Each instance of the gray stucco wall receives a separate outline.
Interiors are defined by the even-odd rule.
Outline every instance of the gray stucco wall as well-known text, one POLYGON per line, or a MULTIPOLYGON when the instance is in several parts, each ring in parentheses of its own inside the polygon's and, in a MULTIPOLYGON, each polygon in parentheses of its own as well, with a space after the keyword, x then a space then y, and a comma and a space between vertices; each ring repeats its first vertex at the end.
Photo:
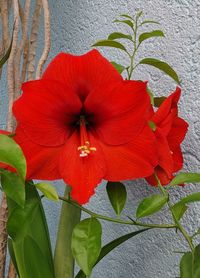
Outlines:
MULTIPOLYGON (((190 124, 189 132, 183 146, 185 161, 185 170, 198 171, 200 167, 199 153, 200 147, 200 123, 199 119, 200 101, 200 77, 200 4, 199 0, 109 0, 50 0, 50 5, 52 21, 52 47, 49 60, 61 51, 79 54, 86 52, 96 40, 104 38, 118 27, 111 23, 118 14, 125 13, 134 14, 135 10, 143 10, 144 14, 150 19, 158 20, 162 25, 167 39, 159 40, 154 44, 152 39, 143 48, 141 53, 148 53, 147 55, 164 59, 176 69, 182 79, 182 96, 180 104, 180 113, 190 124)), ((92 278, 164 278, 177 277, 179 271, 178 266, 180 255, 172 252, 187 250, 187 246, 178 234, 173 231, 159 230, 152 230, 128 241, 109 255, 96 266, 92 274, 92 278)), ((156 70, 145 67, 141 67, 136 71, 135 78, 147 80, 156 95, 167 94, 176 87, 174 82, 156 70)), ((140 199, 156 191, 156 189, 149 187, 142 180, 126 183, 129 198, 124 215, 134 215, 136 206, 140 199)), ((98 189, 96 194, 91 200, 87 207, 97 212, 115 216, 107 199, 104 182, 98 189)), ((55 242, 56 231, 59 215, 59 206, 46 200, 45 204, 53 245, 55 242)), ((105 243, 134 229, 130 227, 103 222, 104 229, 103 238, 105 243)), ((191 205, 190 209, 186 214, 184 220, 189 232, 200 226, 200 205, 191 205)), ((177 199, 184 195, 188 192, 198 190, 198 185, 174 190, 172 198, 177 199)), ((113 50, 102 51, 108 58, 120 62, 125 58, 119 53, 113 50)), ((1 126, 5 124, 6 107, 1 105, 4 101, 4 85, 1 90, 1 103, 0 112, 2 117, 1 126)), ((157 222, 170 220, 165 211, 152 217, 152 221, 157 222)), ((54 183, 60 192, 64 188, 61 182, 54 183)), ((40 51, 42 46, 42 40, 40 44, 40 51)))

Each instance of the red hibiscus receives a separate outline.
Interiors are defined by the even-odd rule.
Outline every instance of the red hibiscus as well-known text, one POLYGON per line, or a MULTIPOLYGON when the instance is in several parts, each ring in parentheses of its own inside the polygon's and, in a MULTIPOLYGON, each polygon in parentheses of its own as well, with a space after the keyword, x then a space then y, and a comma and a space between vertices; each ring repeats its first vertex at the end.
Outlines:
MULTIPOLYGON (((181 169, 183 165, 183 158, 180 146, 181 143, 185 137, 188 128, 188 124, 182 119, 178 115, 178 109, 177 104, 179 100, 181 92, 180 88, 177 88, 175 92, 170 95, 162 104, 156 112, 152 114, 151 120, 155 125, 155 133, 157 141, 158 154, 159 158, 159 162, 155 169, 155 172, 160 180, 162 185, 166 185, 170 183, 171 179, 173 178, 173 174, 181 169)), ((157 185, 157 182, 154 175, 153 175, 145 179, 152 185, 157 185)))
POLYGON ((155 136, 147 124, 147 119, 150 107, 150 102, 145 83, 138 81, 124 81, 121 76, 109 62, 98 52, 98 51, 94 50, 82 56, 77 56, 61 53, 50 63, 41 80, 27 82, 22 86, 23 94, 14 104, 13 111, 18 123, 15 139, 21 146, 27 159, 27 178, 51 180, 62 179, 72 187, 72 198, 82 204, 87 202, 90 197, 94 192, 95 187, 104 179, 112 181, 145 177, 151 175, 157 163, 157 159, 155 147, 155 136))

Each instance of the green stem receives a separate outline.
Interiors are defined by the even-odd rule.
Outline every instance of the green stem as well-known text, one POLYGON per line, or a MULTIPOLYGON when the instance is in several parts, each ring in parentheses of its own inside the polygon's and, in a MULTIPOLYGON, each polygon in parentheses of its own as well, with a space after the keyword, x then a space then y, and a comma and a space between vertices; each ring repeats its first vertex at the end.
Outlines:
MULTIPOLYGON (((73 256, 71 250, 71 237, 74 226, 79 222, 80 222, 81 211, 79 207, 74 206, 69 203, 63 203, 61 211, 59 227, 58 228, 57 240, 56 245, 54 257, 55 275, 56 278, 74 278, 74 261, 73 256)), ((65 193, 66 198, 68 198, 69 194, 69 187, 67 187, 65 193)))
POLYGON ((123 224, 130 225, 146 227, 153 228, 176 228, 176 225, 172 224, 153 224, 143 223, 132 220, 133 221, 128 221, 116 218, 113 218, 98 214, 91 211, 86 208, 85 208, 81 206, 75 202, 69 199, 63 197, 59 197, 59 199, 72 205, 80 209, 88 214, 93 217, 111 222, 123 224))

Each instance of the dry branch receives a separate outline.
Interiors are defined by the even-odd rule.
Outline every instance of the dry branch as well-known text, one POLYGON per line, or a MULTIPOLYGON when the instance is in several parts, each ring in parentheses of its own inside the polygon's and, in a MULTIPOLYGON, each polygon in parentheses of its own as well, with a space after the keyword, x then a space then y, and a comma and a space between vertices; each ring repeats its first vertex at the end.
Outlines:
POLYGON ((44 49, 41 57, 38 63, 37 69, 36 72, 36 79, 38 79, 41 77, 42 71, 43 66, 47 59, 50 49, 50 15, 48 3, 48 0, 42 0, 42 4, 44 12, 44 30, 45 38, 44 49))

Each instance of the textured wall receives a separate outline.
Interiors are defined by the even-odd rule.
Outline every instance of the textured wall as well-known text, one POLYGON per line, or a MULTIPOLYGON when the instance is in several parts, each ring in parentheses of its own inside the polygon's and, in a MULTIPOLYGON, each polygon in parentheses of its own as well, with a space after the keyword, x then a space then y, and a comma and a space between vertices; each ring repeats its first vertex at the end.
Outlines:
MULTIPOLYGON (((200 4, 199 0, 110 0, 50 0, 50 4, 52 20, 52 48, 49 60, 59 52, 63 51, 80 54, 89 50, 92 43, 99 39, 105 38, 107 34, 118 28, 110 22, 119 14, 126 13, 134 14, 135 10, 142 10, 148 18, 160 21, 166 34, 166 39, 158 39, 156 43, 151 39, 140 52, 146 53, 150 56, 159 57, 166 60, 174 67, 181 77, 183 93, 180 104, 181 115, 190 123, 189 133, 183 145, 185 160, 185 170, 198 171, 200 164, 198 155, 200 148, 200 124, 199 120, 200 98, 200 64, 200 4)), ((92 278, 142 278, 162 278, 177 277, 178 271, 179 255, 172 252, 176 250, 186 250, 187 246, 174 231, 163 231, 153 230, 128 241, 109 255, 96 266, 92 274, 92 278)), ((167 94, 176 87, 174 82, 157 71, 143 66, 136 71, 135 78, 147 80, 156 95, 167 94)), ((129 199, 124 214, 134 215, 135 209, 140 199, 157 190, 147 186, 142 180, 135 182, 126 182, 129 199)), ((105 183, 98 187, 97 193, 91 200, 87 207, 97 212, 114 216, 105 192, 105 183)), ((116 224, 103 223, 104 228, 103 239, 105 243, 121 235, 133 230, 133 228, 116 224)), ((47 201, 45 204, 48 216, 52 240, 55 244, 55 236, 59 210, 58 205, 47 201)), ((194 205, 186 214, 184 220, 189 232, 200 226, 200 206, 194 205)), ((174 199, 178 199, 189 191, 198 190, 198 186, 188 186, 183 189, 173 191, 174 199)), ((119 62, 125 58, 115 51, 104 50, 103 53, 109 58, 119 62)), ((151 218, 156 222, 169 220, 168 214, 164 212, 151 218)), ((5 124, 5 106, 0 108, 2 118, 1 125, 5 124)), ((56 186, 60 191, 63 187, 61 183, 57 181, 56 186)), ((3 101, 3 87, 1 91, 1 105, 3 101)), ((42 46, 42 40, 39 45, 42 46)))

